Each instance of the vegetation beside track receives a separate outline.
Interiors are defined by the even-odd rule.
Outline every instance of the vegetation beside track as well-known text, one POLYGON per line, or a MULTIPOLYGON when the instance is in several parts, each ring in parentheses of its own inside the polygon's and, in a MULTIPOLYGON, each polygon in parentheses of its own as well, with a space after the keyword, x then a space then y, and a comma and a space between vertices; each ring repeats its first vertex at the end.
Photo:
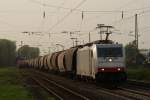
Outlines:
POLYGON ((136 67, 128 67, 127 69, 128 79, 139 80, 146 81, 150 82, 150 68, 142 66, 138 66, 136 67))
POLYGON ((0 100, 33 100, 33 98, 30 92, 23 86, 24 84, 24 83, 21 79, 21 77, 19 71, 16 67, 0 67, 0 100))

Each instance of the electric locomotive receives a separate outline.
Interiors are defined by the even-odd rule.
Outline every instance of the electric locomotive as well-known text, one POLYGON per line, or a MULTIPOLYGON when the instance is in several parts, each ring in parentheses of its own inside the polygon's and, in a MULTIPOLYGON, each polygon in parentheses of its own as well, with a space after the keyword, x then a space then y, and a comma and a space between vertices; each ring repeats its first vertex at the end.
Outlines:
POLYGON ((125 56, 125 52, 123 47, 122 44, 93 44, 90 46, 86 46, 82 48, 78 49, 77 54, 77 75, 80 77, 88 77, 93 79, 97 81, 98 82, 105 82, 110 83, 108 82, 118 83, 122 83, 127 80, 126 79, 127 77, 126 78, 125 56))

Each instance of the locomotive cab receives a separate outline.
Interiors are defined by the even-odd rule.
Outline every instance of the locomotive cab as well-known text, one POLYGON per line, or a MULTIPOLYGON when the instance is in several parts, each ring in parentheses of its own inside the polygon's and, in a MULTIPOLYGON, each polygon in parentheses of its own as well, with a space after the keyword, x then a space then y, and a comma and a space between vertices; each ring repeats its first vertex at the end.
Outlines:
POLYGON ((125 63, 125 52, 123 47, 122 44, 96 44, 95 48, 95 52, 93 53, 95 53, 96 63, 96 80, 99 81, 108 82, 106 83, 111 82, 121 83, 124 82, 126 80, 125 63))
POLYGON ((102 43, 104 44, 93 44, 89 46, 86 46, 82 48, 79 48, 77 54, 77 75, 82 77, 91 78, 97 81, 97 82, 104 83, 108 83, 117 84, 118 86, 118 83, 124 83, 124 82, 126 79, 125 61, 125 52, 123 47, 121 44, 105 43, 107 44, 102 43))

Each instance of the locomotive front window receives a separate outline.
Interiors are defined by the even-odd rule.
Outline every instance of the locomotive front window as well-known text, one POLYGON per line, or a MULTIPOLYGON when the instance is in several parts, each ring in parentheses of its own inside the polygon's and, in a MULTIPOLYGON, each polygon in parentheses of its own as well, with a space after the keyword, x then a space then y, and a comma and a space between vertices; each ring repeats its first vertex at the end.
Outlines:
POLYGON ((108 47, 110 48, 97 48, 97 53, 98 57, 122 57, 123 55, 122 48, 120 47, 110 47, 112 48, 108 47))

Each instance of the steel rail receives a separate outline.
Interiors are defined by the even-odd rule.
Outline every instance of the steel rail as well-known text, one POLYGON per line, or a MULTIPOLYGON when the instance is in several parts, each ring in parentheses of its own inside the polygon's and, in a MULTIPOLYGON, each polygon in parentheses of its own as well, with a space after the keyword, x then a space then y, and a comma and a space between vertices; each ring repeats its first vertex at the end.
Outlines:
MULTIPOLYGON (((129 100, 137 99, 135 96, 129 95, 128 94, 123 94, 124 93, 118 92, 117 90, 110 90, 111 89, 101 88, 100 92, 106 93, 104 93, 109 95, 114 96, 122 99, 125 99, 125 100, 128 99, 129 100)), ((42 72, 36 71, 35 73, 38 73, 38 75, 42 75, 45 76, 45 77, 41 77, 47 79, 48 78, 48 75, 40 72, 42 72), (45 78, 46 76, 47 78, 45 78)), ((124 90, 119 89, 123 92, 124 90)), ((50 80, 47 80, 47 81, 50 81, 50 80)), ((125 91, 125 92, 128 92, 128 91, 125 91)), ((55 82, 57 84, 57 83, 55 82)))
POLYGON ((150 98, 149 96, 146 96, 146 94, 143 95, 143 93, 140 93, 140 92, 135 92, 135 91, 134 92, 133 91, 128 91, 127 89, 120 89, 119 87, 118 90, 109 90, 109 89, 105 89, 104 87, 103 90, 107 91, 115 95, 119 95, 119 96, 122 96, 131 99, 131 100, 143 100, 144 99, 144 100, 149 100, 150 98), (144 98, 145 98, 145 99, 144 98), (148 99, 147 98, 148 98, 148 99))
POLYGON ((47 91, 53 95, 58 99, 61 100, 65 100, 63 98, 58 95, 56 95, 58 94, 54 92, 48 88, 37 79, 31 76, 30 77, 43 88, 47 91))
MULTIPOLYGON (((127 88, 128 89, 124 88, 118 88, 118 90, 112 90, 104 88, 101 88, 100 92, 102 92, 106 94, 121 98, 124 99, 133 100, 137 99, 135 100, 141 100, 141 99, 143 96, 146 100, 146 98, 150 98, 150 94, 144 92, 132 90, 127 88)), ((55 82, 48 79, 48 75, 45 74, 38 71, 34 72, 39 74, 36 75, 40 75, 41 73, 42 76, 46 76, 45 77, 41 77, 48 82, 49 82, 56 85, 61 88, 67 90, 65 91, 69 91, 70 93, 70 89, 65 88, 64 86, 60 85, 55 82)), ((71 90, 71 94, 72 93, 76 95, 79 95, 81 97, 85 100, 89 100, 89 98, 83 96, 78 93, 75 92, 71 90)))
POLYGON ((52 84, 53 84, 58 87, 65 90, 66 91, 67 91, 72 94, 81 98, 84 100, 90 100, 90 99, 72 90, 63 86, 59 84, 54 81, 48 79, 44 77, 41 77, 42 79, 52 84))
MULTIPOLYGON (((116 97, 117 97, 124 100, 132 100, 134 99, 129 99, 131 98, 125 96, 119 95, 116 93, 114 93, 110 90, 104 89, 106 88, 101 88, 100 92, 106 94, 116 97)), ((48 78, 48 75, 40 72, 39 71, 35 71, 35 73, 38 73, 38 76, 40 74, 48 78)), ((85 100, 90 100, 87 98, 85 98, 85 100)), ((46 80, 49 81, 51 80, 46 80)), ((42 78, 44 78, 43 76, 42 78)), ((56 82, 55 81, 55 83, 56 83, 56 82)), ((80 94, 79 93, 79 95, 80 95, 80 94)))
POLYGON ((130 89, 124 88, 118 88, 125 91, 127 91, 138 94, 150 97, 150 94, 145 92, 138 91, 130 89))
POLYGON ((135 80, 127 80, 127 83, 133 85, 142 86, 143 87, 150 88, 150 82, 139 81, 135 80))

